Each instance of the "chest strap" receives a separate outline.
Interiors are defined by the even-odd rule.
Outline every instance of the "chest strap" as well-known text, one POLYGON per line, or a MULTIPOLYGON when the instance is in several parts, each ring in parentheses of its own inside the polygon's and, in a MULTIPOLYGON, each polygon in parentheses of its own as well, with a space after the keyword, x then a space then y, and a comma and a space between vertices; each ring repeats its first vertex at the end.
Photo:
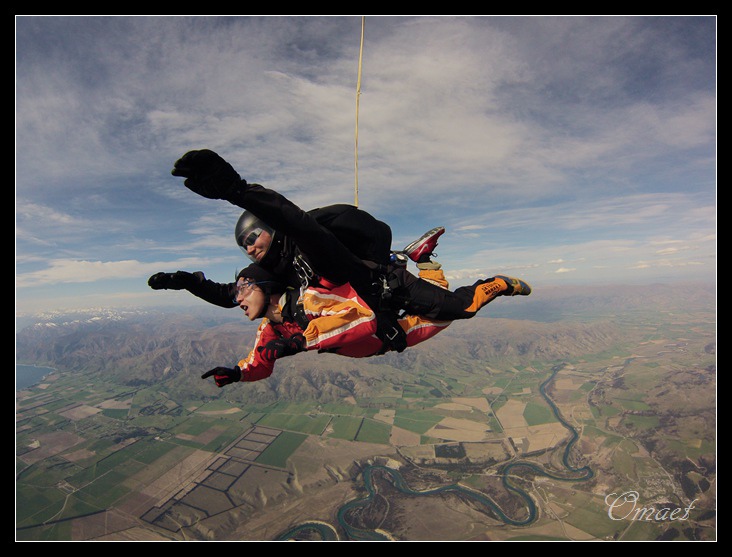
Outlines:
POLYGON ((282 309, 282 313, 283 319, 296 323, 303 331, 307 328, 309 321, 304 309, 301 296, 297 294, 295 290, 289 290, 286 294, 285 304, 282 309))

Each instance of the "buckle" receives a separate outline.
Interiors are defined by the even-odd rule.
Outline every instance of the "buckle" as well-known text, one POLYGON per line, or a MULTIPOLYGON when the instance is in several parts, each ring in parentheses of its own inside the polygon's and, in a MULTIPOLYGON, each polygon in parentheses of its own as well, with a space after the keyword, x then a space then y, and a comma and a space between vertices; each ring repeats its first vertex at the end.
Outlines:
POLYGON ((391 327, 392 334, 386 332, 385 336, 386 336, 388 340, 392 341, 399 336, 399 330, 395 327, 391 327))
POLYGON ((298 253, 293 259, 293 266, 300 280, 303 287, 307 287, 310 283, 310 281, 314 278, 315 274, 310 266, 304 258, 298 253))

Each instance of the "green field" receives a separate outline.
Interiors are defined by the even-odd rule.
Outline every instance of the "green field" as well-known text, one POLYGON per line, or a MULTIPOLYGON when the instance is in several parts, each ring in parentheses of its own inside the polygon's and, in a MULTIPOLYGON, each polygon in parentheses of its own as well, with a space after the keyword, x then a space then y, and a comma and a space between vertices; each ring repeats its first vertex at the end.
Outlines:
POLYGON ((394 425, 416 433, 424 434, 441 421, 442 417, 431 412, 420 410, 398 409, 395 416, 394 425))
POLYGON ((551 409, 545 404, 533 402, 529 402, 524 409, 524 418, 529 426, 556 422, 557 421, 551 409))
MULTIPOLYGON (((470 535, 533 541, 562 539, 562 527, 593 539, 653 540, 662 536, 709 539, 712 519, 688 525, 620 524, 609 519, 601 490, 636 489, 653 501, 699 499, 698 515, 714 517, 715 463, 715 355, 705 350, 711 338, 675 323, 641 330, 636 340, 598 353, 551 363, 474 362, 463 355, 445 365, 421 366, 420 361, 404 358, 405 370, 372 363, 374 369, 389 368, 381 377, 366 366, 347 376, 339 372, 332 375, 347 391, 328 383, 322 392, 341 392, 343 396, 271 402, 266 396, 246 404, 241 393, 258 387, 250 384, 179 397, 166 383, 126 386, 65 372, 49 388, 32 390, 16 406, 16 537, 20 540, 64 540, 99 534, 92 529, 136 509, 129 521, 144 529, 149 515, 167 512, 154 527, 170 526, 169 537, 179 538, 178 523, 192 525, 184 534, 192 539, 213 539, 262 518, 256 513, 291 511, 285 520, 292 523, 294 514, 312 512, 320 520, 330 519, 351 492, 365 496, 360 473, 371 462, 402 466, 422 488, 458 482, 495 497, 517 516, 526 505, 502 484, 501 469, 506 462, 525 458, 540 469, 564 474, 562 481, 523 469, 514 481, 529 492, 541 509, 537 526, 511 528, 458 498, 437 496, 414 503, 398 497, 393 485, 385 486, 370 506, 352 514, 360 520, 391 526, 410 515, 405 537, 424 522, 408 513, 445 509, 449 524, 472 524, 470 535), (580 435, 568 458, 578 466, 588 465, 596 474, 591 481, 572 481, 563 461, 568 435, 538 387, 558 368, 557 381, 546 389, 562 416, 580 435), (526 428, 517 428, 521 414, 503 430, 495 415, 507 403, 522 410, 526 428), (487 401, 491 409, 477 408, 456 397, 469 397, 487 401), (541 435, 556 437, 546 449, 532 450, 541 435), (333 508, 308 507, 307 497, 313 495, 321 506, 333 496, 333 508), (684 342, 668 342, 671 334, 683 336, 684 342), (190 498, 178 501, 179 491, 190 498)), ((320 383, 315 383, 314 396, 321 397, 320 383)), ((285 391, 286 382, 271 382, 285 391)), ((276 534, 271 522, 266 535, 276 534)))
POLYGON ((284 468, 286 467, 287 460, 290 456, 306 439, 306 435, 290 432, 282 432, 262 453, 257 459, 258 463, 284 468))
POLYGON ((332 418, 325 414, 313 416, 306 415, 275 413, 267 413, 256 423, 259 425, 310 434, 321 435, 332 418))
POLYGON ((387 444, 389 443, 391 430, 391 426, 374 420, 364 419, 356 437, 356 440, 361 442, 387 444))
POLYGON ((331 437, 339 438, 354 441, 364 419, 350 416, 335 416, 331 423, 332 430, 331 437))

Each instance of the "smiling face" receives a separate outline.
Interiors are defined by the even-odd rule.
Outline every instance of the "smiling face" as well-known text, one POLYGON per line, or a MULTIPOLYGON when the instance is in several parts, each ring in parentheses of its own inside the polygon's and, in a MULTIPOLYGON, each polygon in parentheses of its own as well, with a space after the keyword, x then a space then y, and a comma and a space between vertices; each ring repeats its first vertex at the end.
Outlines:
MULTIPOLYGON (((245 244, 247 254, 254 262, 260 262, 266 253, 272 241, 272 236, 267 230, 258 230, 256 234, 256 239, 249 241, 245 244)), ((252 238, 255 236, 252 233, 252 238)))
POLYGON ((262 316, 268 304, 267 296, 263 290, 251 279, 244 277, 238 279, 237 284, 237 292, 236 301, 247 316, 250 321, 254 321, 262 316))

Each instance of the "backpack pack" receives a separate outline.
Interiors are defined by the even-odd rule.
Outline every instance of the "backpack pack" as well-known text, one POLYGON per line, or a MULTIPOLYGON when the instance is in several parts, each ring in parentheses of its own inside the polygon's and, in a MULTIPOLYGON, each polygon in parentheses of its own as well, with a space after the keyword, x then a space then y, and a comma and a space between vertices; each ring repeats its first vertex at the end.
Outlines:
POLYGON ((369 261, 382 265, 388 265, 391 252, 392 232, 388 224, 375 218, 369 213, 349 204, 336 204, 308 211, 321 225, 328 229, 353 253, 362 260, 369 261))

